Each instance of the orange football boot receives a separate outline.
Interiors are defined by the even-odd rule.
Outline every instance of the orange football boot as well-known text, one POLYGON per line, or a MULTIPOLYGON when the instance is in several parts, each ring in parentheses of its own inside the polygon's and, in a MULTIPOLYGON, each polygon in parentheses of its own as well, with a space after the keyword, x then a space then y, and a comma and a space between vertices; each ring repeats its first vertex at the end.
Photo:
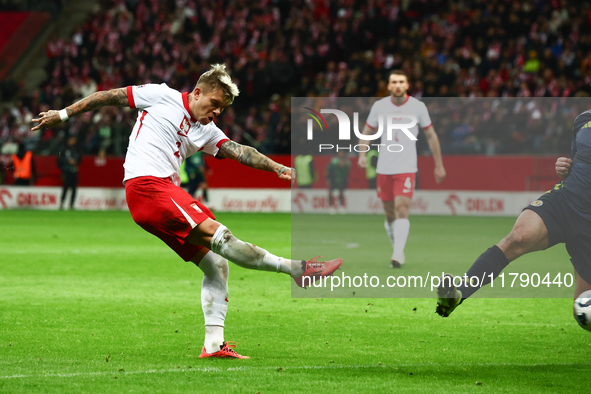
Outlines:
POLYGON ((202 352, 199 357, 202 358, 216 357, 219 358, 231 358, 246 359, 250 359, 250 357, 241 355, 237 353, 232 349, 236 347, 235 342, 225 342, 220 350, 216 352, 212 353, 207 353, 205 347, 203 347, 202 352))
POLYGON ((327 261, 316 261, 321 256, 317 256, 305 262, 305 269, 303 274, 299 277, 294 279, 296 284, 301 287, 306 288, 308 283, 304 286, 303 282, 303 278, 306 277, 312 278, 315 277, 324 277, 332 275, 335 271, 341 267, 343 260, 339 258, 333 260, 327 261))

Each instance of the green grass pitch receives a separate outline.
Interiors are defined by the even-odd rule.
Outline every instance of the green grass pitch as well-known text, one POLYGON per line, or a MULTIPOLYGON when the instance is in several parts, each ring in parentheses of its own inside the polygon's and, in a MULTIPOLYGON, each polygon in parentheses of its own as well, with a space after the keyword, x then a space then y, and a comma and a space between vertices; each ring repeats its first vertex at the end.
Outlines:
MULTIPOLYGON (((240 342, 237 351, 252 358, 248 360, 199 359, 204 334, 200 298, 201 271, 190 263, 184 263, 158 239, 140 229, 125 212, 74 212, 0 211, 0 393, 181 393, 374 392, 445 392, 490 393, 587 392, 591 352, 591 334, 579 328, 572 317, 572 298, 470 299, 445 320, 434 314, 435 300, 424 298, 291 298, 290 278, 278 274, 245 270, 232 264, 230 268, 230 306, 226 324, 226 339, 240 342)), ((450 265, 455 274, 468 268, 477 256, 509 231, 515 218, 470 218, 413 216, 407 250, 407 263, 450 265)), ((290 214, 218 214, 218 219, 241 238, 281 255, 290 255, 290 214)), ((528 257, 530 262, 542 261, 573 272, 563 245, 528 257)), ((324 232, 330 254, 339 252, 338 236, 324 232)), ((369 215, 362 220, 381 227, 382 217, 369 215)), ((346 265, 354 249, 342 249, 346 265)))

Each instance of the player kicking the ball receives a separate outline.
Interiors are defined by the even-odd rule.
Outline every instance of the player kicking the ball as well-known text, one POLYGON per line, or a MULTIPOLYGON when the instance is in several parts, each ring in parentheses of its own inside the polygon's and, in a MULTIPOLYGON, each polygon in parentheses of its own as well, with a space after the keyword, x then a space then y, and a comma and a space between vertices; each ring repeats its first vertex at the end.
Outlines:
POLYGON ((40 113, 33 130, 55 126, 73 116, 107 106, 139 108, 138 117, 131 134, 124 165, 125 171, 124 181, 128 206, 133 219, 139 225, 162 240, 182 258, 199 266, 204 273, 201 295, 205 324, 205 343, 200 357, 249 358, 236 353, 224 339, 224 326, 228 305, 228 260, 245 268, 285 273, 291 276, 300 287, 304 276, 328 276, 341 266, 343 260, 319 261, 315 258, 308 261, 284 259, 256 246, 237 239, 227 227, 216 221, 210 210, 180 188, 180 166, 187 157, 199 151, 203 151, 219 158, 229 158, 256 169, 274 172, 283 180, 292 180, 292 169, 275 162, 254 149, 229 140, 213 121, 240 93, 222 64, 217 64, 201 76, 192 92, 182 94, 164 84, 149 84, 97 92, 60 111, 52 110, 40 113))
POLYGON ((510 262, 527 253, 545 249, 564 242, 575 271, 575 300, 584 292, 591 289, 591 126, 591 109, 578 115, 573 126, 573 138, 571 158, 562 157, 557 159, 555 166, 556 173, 563 180, 523 210, 510 233, 498 243, 481 254, 466 273, 468 278, 475 276, 481 277, 486 273, 484 283, 474 286, 464 282, 456 289, 451 280, 452 275, 445 275, 438 289, 438 303, 435 312, 444 317, 449 316, 453 310, 482 286, 491 282, 490 273, 495 279, 510 262))

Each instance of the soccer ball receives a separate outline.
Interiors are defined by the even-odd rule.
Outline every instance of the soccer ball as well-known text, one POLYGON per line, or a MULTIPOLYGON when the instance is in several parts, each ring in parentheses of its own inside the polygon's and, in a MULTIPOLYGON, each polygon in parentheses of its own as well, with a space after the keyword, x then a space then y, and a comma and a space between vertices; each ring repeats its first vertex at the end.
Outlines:
POLYGON ((575 300, 574 305, 574 314, 576 319, 580 326, 586 330, 591 331, 591 290, 588 290, 579 295, 579 297, 575 300))

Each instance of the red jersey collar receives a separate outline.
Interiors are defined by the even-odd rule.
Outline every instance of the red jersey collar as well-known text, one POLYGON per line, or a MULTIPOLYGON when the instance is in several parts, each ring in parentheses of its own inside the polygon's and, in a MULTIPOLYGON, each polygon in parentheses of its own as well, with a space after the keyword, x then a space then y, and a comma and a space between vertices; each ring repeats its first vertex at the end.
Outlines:
POLYGON ((396 104, 394 101, 392 96, 389 97, 391 97, 391 101, 394 105, 399 107, 403 105, 408 101, 410 96, 408 94, 405 96, 405 100, 400 104, 396 104))
POLYGON ((182 93, 182 96, 183 104, 185 108, 189 114, 192 122, 194 123, 198 121, 197 120, 193 118, 192 114, 189 107, 188 92, 184 92, 186 93, 182 93))

